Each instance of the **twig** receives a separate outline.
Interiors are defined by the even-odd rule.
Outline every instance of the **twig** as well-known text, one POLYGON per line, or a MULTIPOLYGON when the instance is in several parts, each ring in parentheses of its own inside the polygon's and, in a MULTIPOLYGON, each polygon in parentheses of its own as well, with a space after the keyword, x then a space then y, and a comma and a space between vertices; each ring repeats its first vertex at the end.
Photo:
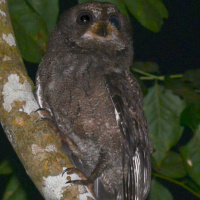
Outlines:
POLYGON ((200 198, 200 194, 196 192, 181 182, 176 180, 160 174, 154 172, 154 173, 151 174, 155 177, 156 177, 160 178, 164 180, 166 180, 173 183, 178 185, 182 187, 191 193, 199 198, 200 198))
MULTIPOLYGON (((133 71, 143 75, 146 75, 139 78, 142 80, 159 80, 163 81, 165 80, 165 76, 157 76, 146 72, 135 68, 131 70, 133 70, 133 71)), ((184 76, 181 74, 176 74, 168 76, 172 79, 178 78, 182 78, 184 76)))

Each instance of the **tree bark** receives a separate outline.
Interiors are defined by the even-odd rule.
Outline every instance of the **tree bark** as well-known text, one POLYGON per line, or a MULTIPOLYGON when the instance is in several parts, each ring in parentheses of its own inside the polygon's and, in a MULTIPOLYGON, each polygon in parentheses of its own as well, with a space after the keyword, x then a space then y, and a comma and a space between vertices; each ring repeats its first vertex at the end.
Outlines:
POLYGON ((62 173, 64 169, 73 167, 69 159, 63 150, 61 142, 47 120, 42 120, 42 111, 35 112, 39 107, 32 91, 34 86, 32 82, 28 76, 15 40, 6 0, 0 0, 0 119, 4 130, 10 142, 25 168, 27 173, 43 196, 47 200, 91 200, 95 198, 86 186, 83 186, 71 184, 66 184, 67 180, 76 180, 81 178, 76 174, 65 173, 62 177, 62 173))

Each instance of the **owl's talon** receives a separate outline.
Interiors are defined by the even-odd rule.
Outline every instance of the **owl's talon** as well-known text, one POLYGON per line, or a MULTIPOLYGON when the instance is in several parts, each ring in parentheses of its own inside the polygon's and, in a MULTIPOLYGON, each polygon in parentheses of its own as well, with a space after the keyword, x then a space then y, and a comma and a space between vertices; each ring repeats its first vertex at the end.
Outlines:
POLYGON ((67 172, 68 175, 72 174, 76 174, 83 180, 75 180, 67 181, 66 184, 69 183, 71 183, 81 185, 88 185, 93 184, 94 180, 92 180, 84 175, 83 172, 82 173, 79 169, 75 168, 69 168, 65 169, 62 173, 62 176, 67 172))
POLYGON ((46 110, 43 108, 37 108, 39 109, 35 110, 35 112, 42 111, 46 110))
POLYGON ((82 178, 80 179, 87 180, 87 178, 84 174, 83 172, 76 168, 68 168, 66 169, 62 172, 62 177, 67 171, 67 175, 68 173, 69 175, 72 174, 76 174, 80 177, 82 178))
POLYGON ((68 181, 64 184, 68 184, 72 183, 72 181, 68 181))
POLYGON ((68 175, 73 174, 74 174, 74 173, 78 175, 82 180, 70 180, 65 183, 66 184, 70 184, 83 185, 88 187, 90 191, 93 195, 94 197, 95 195, 93 191, 93 186, 94 180, 92 180, 84 175, 83 172, 82 173, 79 169, 75 168, 68 168, 66 169, 62 172, 62 176, 67 172, 68 175))
POLYGON ((68 170, 68 168, 66 168, 62 173, 62 178, 63 176, 68 170))
POLYGON ((94 197, 95 195, 93 191, 94 188, 92 187, 94 187, 93 182, 94 184, 94 180, 90 179, 90 177, 86 177, 79 169, 75 168, 68 168, 66 169, 62 172, 62 176, 67 172, 68 174, 72 174, 74 173, 78 175, 82 180, 70 180, 65 183, 67 184, 71 184, 82 185, 87 186, 90 191, 93 195, 94 197))
POLYGON ((88 179, 89 180, 77 180, 67 181, 66 184, 74 184, 87 186, 94 183, 92 182, 94 181, 92 181, 88 179))
POLYGON ((41 115, 45 117, 43 118, 47 118, 51 119, 52 117, 50 113, 47 109, 43 108, 37 108, 39 109, 35 110, 35 112, 40 112, 41 115))

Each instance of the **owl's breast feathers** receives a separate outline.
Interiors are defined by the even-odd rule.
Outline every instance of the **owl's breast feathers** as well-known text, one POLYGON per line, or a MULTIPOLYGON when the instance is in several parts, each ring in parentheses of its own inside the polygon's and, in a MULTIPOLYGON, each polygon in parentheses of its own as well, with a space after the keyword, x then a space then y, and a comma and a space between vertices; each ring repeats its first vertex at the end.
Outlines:
POLYGON ((100 176, 105 188, 115 193, 120 200, 143 200, 148 193, 150 185, 150 176, 151 170, 150 161, 151 145, 149 141, 147 122, 143 113, 142 104, 142 96, 139 85, 133 76, 124 69, 118 69, 113 66, 108 70, 103 67, 108 67, 108 63, 102 67, 98 62, 99 59, 92 60, 85 57, 81 60, 77 60, 75 55, 75 60, 69 58, 67 63, 65 57, 64 61, 58 60, 51 63, 52 66, 48 73, 45 71, 46 80, 40 81, 42 69, 44 63, 41 63, 37 86, 40 91, 41 95, 40 101, 42 106, 50 111, 58 127, 63 135, 70 138, 77 146, 79 150, 77 153, 72 151, 88 168, 84 172, 89 175, 98 163, 98 159, 101 150, 108 154, 108 158, 107 165, 100 176))

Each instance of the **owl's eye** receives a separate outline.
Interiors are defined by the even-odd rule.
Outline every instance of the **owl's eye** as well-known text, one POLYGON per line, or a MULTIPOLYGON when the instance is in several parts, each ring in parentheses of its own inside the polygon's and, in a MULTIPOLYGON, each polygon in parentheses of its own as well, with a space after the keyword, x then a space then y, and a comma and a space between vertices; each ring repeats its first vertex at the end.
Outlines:
POLYGON ((118 17, 119 16, 114 16, 116 15, 112 16, 111 16, 109 20, 111 23, 113 25, 118 29, 122 28, 121 27, 120 21, 118 17))
POLYGON ((86 25, 90 24, 93 20, 93 17, 91 13, 87 12, 81 12, 78 16, 76 22, 80 25, 86 25))

